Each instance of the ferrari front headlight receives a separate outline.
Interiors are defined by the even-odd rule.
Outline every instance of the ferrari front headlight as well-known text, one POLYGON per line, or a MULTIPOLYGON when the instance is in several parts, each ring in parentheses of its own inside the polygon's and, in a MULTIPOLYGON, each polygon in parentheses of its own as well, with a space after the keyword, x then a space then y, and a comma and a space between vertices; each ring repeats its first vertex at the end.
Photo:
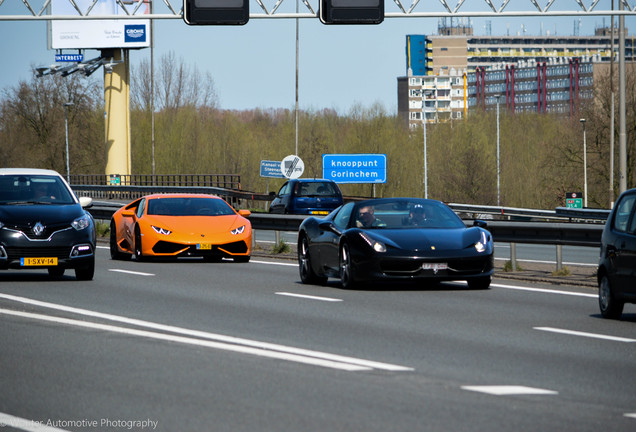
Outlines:
POLYGON ((231 234, 234 235, 242 234, 244 231, 246 226, 244 225, 242 226, 241 226, 232 230, 231 229, 231 234))
POLYGON ((385 244, 381 242, 377 241, 372 238, 367 234, 363 232, 360 232, 360 236, 377 252, 381 253, 386 252, 387 249, 385 244))
POLYGON ((483 231, 481 234, 481 238, 474 246, 477 251, 477 252, 482 253, 486 251, 488 243, 488 239, 485 233, 483 231))
POLYGON ((172 231, 165 229, 161 227, 153 226, 151 226, 156 233, 164 235, 170 235, 172 231))

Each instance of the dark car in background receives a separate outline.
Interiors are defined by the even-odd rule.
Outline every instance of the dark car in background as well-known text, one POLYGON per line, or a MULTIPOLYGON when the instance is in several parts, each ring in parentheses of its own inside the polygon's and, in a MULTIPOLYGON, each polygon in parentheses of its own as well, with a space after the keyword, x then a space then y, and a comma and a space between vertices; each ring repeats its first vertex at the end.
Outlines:
POLYGON ((269 209, 269 213, 311 215, 324 216, 343 204, 343 196, 337 184, 333 180, 315 179, 293 179, 284 183, 277 194, 271 193, 272 199, 269 209))
POLYGON ((62 277, 66 269, 74 269, 77 280, 91 280, 94 274, 96 235, 94 220, 84 208, 92 205, 92 199, 85 197, 78 199, 64 179, 57 172, 49 170, 8 168, 0 170, 0 269, 46 269, 51 277, 62 277))
POLYGON ((621 317, 625 303, 636 303, 636 188, 623 192, 610 213, 604 228, 601 241, 600 261, 597 275, 599 287, 599 305, 602 316, 606 318, 617 319, 621 317))

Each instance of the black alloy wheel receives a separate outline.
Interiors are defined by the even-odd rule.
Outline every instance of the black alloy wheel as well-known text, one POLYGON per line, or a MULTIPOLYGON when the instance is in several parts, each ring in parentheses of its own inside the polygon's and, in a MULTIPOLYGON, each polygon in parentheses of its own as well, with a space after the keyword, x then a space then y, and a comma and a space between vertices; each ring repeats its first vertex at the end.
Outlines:
POLYGON ((602 317, 610 319, 619 319, 622 314, 624 306, 624 302, 617 300, 612 293, 611 285, 607 275, 603 275, 599 283, 599 306, 602 317))
POLYGON ((356 288, 357 284, 355 280, 355 273, 353 265, 351 258, 349 246, 345 243, 341 246, 340 259, 340 276, 343 289, 351 289, 356 288))
POLYGON ((324 285, 327 281, 327 277, 318 276, 312 269, 311 259, 309 249, 308 240, 306 236, 303 236, 298 247, 298 252, 299 272, 301 280, 303 284, 317 284, 324 285))

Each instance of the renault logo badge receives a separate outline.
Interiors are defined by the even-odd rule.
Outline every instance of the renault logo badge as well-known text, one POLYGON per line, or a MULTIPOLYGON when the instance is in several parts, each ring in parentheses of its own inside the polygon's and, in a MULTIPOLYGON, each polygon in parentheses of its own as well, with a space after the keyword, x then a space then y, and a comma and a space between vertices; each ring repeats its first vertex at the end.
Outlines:
POLYGON ((42 222, 37 222, 33 228, 33 231, 36 236, 40 236, 44 232, 45 228, 41 223, 42 222))

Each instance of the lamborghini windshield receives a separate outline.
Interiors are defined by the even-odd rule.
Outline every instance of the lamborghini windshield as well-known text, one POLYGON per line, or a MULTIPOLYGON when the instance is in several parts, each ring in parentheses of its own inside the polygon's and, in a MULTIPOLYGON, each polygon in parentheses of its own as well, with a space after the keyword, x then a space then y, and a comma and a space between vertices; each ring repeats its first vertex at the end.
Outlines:
POLYGON ((171 197, 169 198, 155 198, 149 200, 147 214, 150 215, 176 216, 212 216, 233 215, 237 213, 227 203, 220 199, 191 197, 171 197))

